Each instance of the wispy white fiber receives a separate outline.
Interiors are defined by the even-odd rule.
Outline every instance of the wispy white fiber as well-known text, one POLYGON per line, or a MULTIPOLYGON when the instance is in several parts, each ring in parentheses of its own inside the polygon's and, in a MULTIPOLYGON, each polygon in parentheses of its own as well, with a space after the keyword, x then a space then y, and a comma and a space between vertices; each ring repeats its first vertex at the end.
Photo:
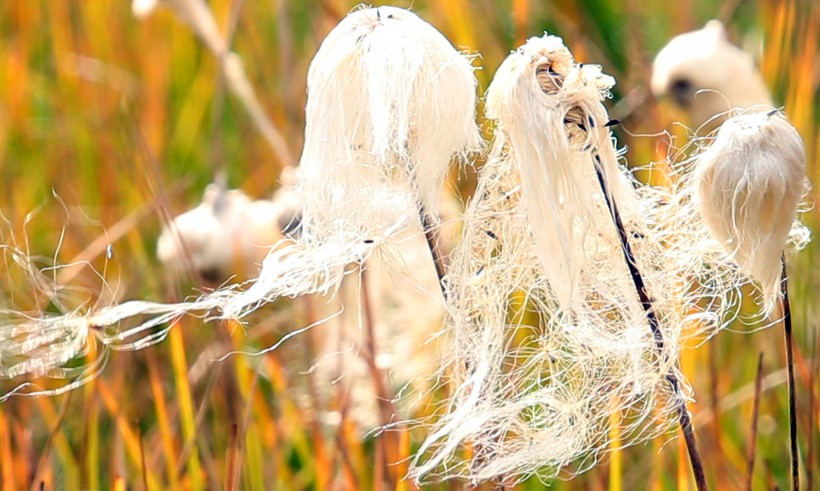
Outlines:
MULTIPOLYGON (((437 30, 410 12, 397 8, 359 9, 348 16, 326 37, 309 68, 305 144, 299 169, 302 212, 300 233, 297 242, 275 247, 265 260, 258 278, 245 284, 221 289, 193 301, 173 305, 136 301, 99 309, 78 309, 74 313, 50 317, 40 316, 0 327, 0 377, 50 374, 81 353, 82 339, 97 339, 111 348, 139 349, 163 338, 169 327, 159 327, 185 313, 238 319, 265 303, 281 297, 334 293, 351 265, 378 254, 390 271, 391 250, 401 246, 407 230, 417 230, 420 212, 431 222, 436 221, 440 188, 452 160, 477 149, 481 141, 475 121, 476 83, 470 59, 457 51, 437 30)), ((190 245, 205 245, 202 259, 224 264, 226 252, 209 250, 207 243, 219 226, 219 200, 205 198, 204 209, 180 221, 186 239, 201 233, 206 237, 190 245)), ((227 201, 244 202, 244 197, 227 193, 227 201)), ((168 257, 180 252, 171 248, 168 257)))
MULTIPOLYGON (((465 213, 463 240, 454 252, 447 283, 451 315, 446 326, 450 347, 440 374, 453 392, 414 460, 410 475, 418 480, 460 476, 478 482, 502 476, 506 483, 536 474, 543 478, 568 477, 590 468, 609 447, 613 421, 620 421, 620 446, 629 446, 670 430, 691 390, 676 366, 685 338, 705 339, 737 318, 741 290, 750 277, 734 264, 721 243, 712 238, 697 209, 694 190, 705 167, 692 175, 693 159, 676 165, 669 189, 639 185, 621 165, 608 126, 608 116, 602 104, 614 82, 596 66, 576 63, 560 38, 549 36, 531 40, 507 57, 498 70, 487 94, 487 111, 496 126, 491 156, 479 175, 478 188, 465 213), (641 305, 610 205, 618 210, 623 232, 657 320, 658 336, 653 335, 647 313, 641 305), (667 378, 670 373, 679 381, 677 391, 667 378)), ((791 204, 776 248, 781 248, 790 227, 792 247, 800 249, 808 240, 802 226, 794 222, 791 204)), ((703 153, 734 167, 729 176, 745 176, 748 171, 732 152, 741 151, 735 143, 731 152, 722 146, 703 153)), ((778 159, 795 159, 799 146, 791 142, 778 159)), ((725 218, 732 204, 721 200, 714 215, 725 218)), ((748 191, 721 196, 747 201, 748 191)), ((796 189, 803 189, 802 175, 794 175, 796 189)))

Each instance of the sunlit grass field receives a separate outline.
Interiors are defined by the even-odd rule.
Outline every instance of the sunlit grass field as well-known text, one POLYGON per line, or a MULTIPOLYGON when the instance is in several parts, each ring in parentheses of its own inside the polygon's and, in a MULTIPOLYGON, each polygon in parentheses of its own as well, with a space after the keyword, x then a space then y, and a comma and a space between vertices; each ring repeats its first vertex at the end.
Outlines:
MULTIPOLYGON (((162 269, 154 254, 162 224, 199 202, 204 188, 223 169, 230 185, 256 197, 267 197, 277 188, 280 168, 296 163, 302 147, 307 66, 324 36, 357 4, 346 0, 210 0, 209 4, 245 68, 263 108, 287 142, 287 152, 274 152, 220 79, 218 61, 169 9, 161 7, 145 20, 134 17, 128 0, 5 0, 0 5, 0 242, 30 254, 43 279, 61 286, 56 298, 44 295, 5 253, 0 264, 0 308, 34 313, 85 310, 131 299, 175 301, 203 291, 193 277, 177 278, 162 269), (49 266, 76 263, 82 265, 55 269, 49 266)), ((54 397, 13 397, 0 405, 0 485, 3 491, 19 489, 317 489, 414 489, 417 485, 401 479, 423 434, 404 425, 383 434, 364 433, 353 423, 345 391, 318 387, 311 370, 315 336, 322 336, 321 327, 264 356, 215 359, 233 349, 256 351, 275 344, 284 334, 317 320, 311 301, 284 300, 254 313, 245 325, 187 317, 177 323, 165 341, 146 351, 111 353, 99 377, 73 392, 54 397), (340 415, 331 425, 320 415, 340 415)), ((775 99, 805 140, 809 178, 820 188, 820 4, 809 0, 690 1, 586 0, 418 0, 374 3, 410 7, 462 49, 478 54, 478 82, 483 93, 503 57, 527 38, 548 32, 562 36, 579 61, 599 64, 617 79, 614 99, 607 103, 611 116, 623 122, 615 131, 632 165, 660 164, 638 176, 662 186, 672 133, 676 147, 685 145, 684 113, 648 93, 651 62, 656 52, 675 34, 700 27, 711 18, 723 19, 734 42, 754 54, 775 99)), ((758 358, 763 355, 753 479, 753 489, 790 488, 787 390, 782 327, 738 326, 684 352, 681 366, 694 387, 696 401, 689 405, 711 489, 742 489, 747 475, 758 358)), ((817 241, 789 261, 795 343, 802 488, 820 488, 820 384, 817 241)), ((575 478, 552 482, 552 489, 629 490, 695 489, 682 439, 670 433, 647 444, 609 452, 595 468, 575 478)), ((475 184, 474 168, 452 173, 452 182, 466 200, 475 184)), ((463 489, 465 482, 423 484, 423 489, 463 489)), ((508 489, 539 489, 544 485, 534 478, 508 489)), ((803 216, 813 230, 819 225, 815 209, 803 216)), ((21 381, 0 381, 3 394, 21 381)), ((506 485, 496 482, 481 485, 485 490, 506 485)), ((400 387, 386 387, 393 398, 400 387)))

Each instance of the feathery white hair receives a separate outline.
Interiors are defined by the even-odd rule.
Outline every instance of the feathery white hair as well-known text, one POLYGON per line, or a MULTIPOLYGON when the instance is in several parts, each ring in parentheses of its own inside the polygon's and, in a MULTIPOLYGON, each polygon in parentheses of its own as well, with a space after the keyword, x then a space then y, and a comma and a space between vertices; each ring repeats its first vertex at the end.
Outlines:
MULTIPOLYGON (((92 333, 106 346, 115 349, 139 349, 164 338, 168 328, 152 329, 189 312, 240 318, 264 303, 285 296, 335 292, 350 263, 361 263, 376 252, 388 257, 392 246, 400 247, 401 233, 419 221, 420 208, 433 223, 437 213, 439 190, 452 160, 478 148, 481 141, 475 121, 476 83, 470 59, 457 51, 441 33, 409 11, 390 7, 360 9, 347 16, 324 40, 309 69, 305 143, 300 166, 303 210, 301 235, 296 243, 272 250, 265 260, 259 277, 244 291, 237 286, 222 289, 190 302, 173 304, 133 301, 85 313, 79 311, 61 316, 29 318, 21 315, 0 328, 0 378, 58 373, 64 362, 80 354, 79 344, 92 333), (50 347, 64 346, 56 355, 50 347), (17 360, 10 367, 6 360, 17 360)), ((29 393, 56 393, 36 390, 29 393)))
POLYGON ((624 444, 635 443, 665 430, 673 420, 678 398, 664 376, 675 368, 679 346, 679 319, 662 316, 665 346, 658 348, 627 268, 617 231, 596 173, 596 160, 609 189, 608 198, 616 200, 626 228, 635 237, 644 237, 634 246, 651 295, 657 295, 670 274, 643 259, 657 253, 658 246, 645 237, 650 227, 641 218, 647 211, 620 167, 607 125, 608 117, 601 103, 615 81, 596 66, 576 64, 560 38, 547 36, 531 39, 502 63, 488 91, 487 112, 496 122, 495 143, 489 160, 480 173, 477 191, 465 214, 463 241, 454 252, 448 282, 453 317, 447 322, 453 345, 443 370, 454 389, 452 398, 417 455, 411 474, 414 478, 463 476, 478 482, 498 476, 520 480, 534 473, 548 479, 571 467, 578 473, 595 463, 598 453, 607 449, 612 412, 622 415, 624 444), (469 442, 474 450, 471 459, 459 458, 458 447, 469 442))

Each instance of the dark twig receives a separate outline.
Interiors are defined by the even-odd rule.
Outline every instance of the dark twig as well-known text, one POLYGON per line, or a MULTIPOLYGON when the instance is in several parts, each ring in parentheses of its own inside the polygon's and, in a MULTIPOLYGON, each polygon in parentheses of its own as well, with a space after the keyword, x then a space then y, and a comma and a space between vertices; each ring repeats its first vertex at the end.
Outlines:
POLYGON ((225 478, 225 487, 226 491, 234 491, 236 488, 238 479, 239 453, 240 453, 238 439, 238 424, 232 423, 229 438, 229 445, 227 461, 227 468, 225 478))
POLYGON ((781 256, 782 270, 782 277, 781 286, 783 313, 783 319, 785 340, 787 361, 788 385, 789 405, 789 425, 792 480, 793 490, 796 491, 800 490, 799 481, 799 462, 797 432, 797 423, 795 385, 791 311, 788 292, 787 272, 785 254, 781 256))
POLYGON ((818 435, 815 428, 815 376, 820 370, 820 363, 817 356, 818 346, 818 329, 815 325, 812 347, 812 361, 810 365, 809 375, 808 384, 809 389, 808 432, 809 437, 808 442, 807 457, 806 461, 809 463, 806 467, 806 479, 807 489, 812 490, 814 484, 813 463, 817 462, 814 455, 815 450, 814 447, 815 440, 814 435, 818 435))
POLYGON ((747 468, 746 481, 744 489, 751 491, 752 487, 752 482, 756 452, 756 443, 760 401, 762 386, 762 368, 763 354, 762 351, 759 355, 755 385, 752 414, 750 426, 748 449, 747 450, 747 468))
MULTIPOLYGON (((597 153, 593 153, 596 175, 612 218, 617 228, 623 254, 631 276, 642 307, 644 311, 659 352, 663 353, 664 341, 657 316, 653 308, 651 299, 647 291, 629 242, 626 230, 622 222, 614 197, 610 192, 608 188, 601 159, 597 153)), ((678 378, 672 370, 665 376, 678 400, 678 412, 679 420, 684 436, 698 491, 704 491, 708 489, 702 463, 689 413, 685 401, 680 392, 678 378)))
POLYGON ((436 235, 432 228, 429 217, 423 205, 419 204, 418 209, 422 227, 424 231, 426 241, 432 257, 442 294, 446 302, 447 294, 444 279, 446 273, 444 267, 442 257, 439 251, 436 235))

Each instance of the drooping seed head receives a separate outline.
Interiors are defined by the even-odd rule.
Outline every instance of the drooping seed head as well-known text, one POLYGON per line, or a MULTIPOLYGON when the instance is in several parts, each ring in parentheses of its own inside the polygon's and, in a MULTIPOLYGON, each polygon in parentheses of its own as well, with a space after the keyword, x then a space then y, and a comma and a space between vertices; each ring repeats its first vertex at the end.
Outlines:
POLYGON ((781 270, 780 261, 801 200, 807 191, 807 180, 805 172, 805 152, 802 140, 795 128, 778 112, 741 114, 728 119, 719 129, 713 143, 700 155, 694 174, 695 183, 694 196, 697 208, 712 237, 723 245, 730 257, 744 273, 759 283, 767 305, 777 297, 781 270))

